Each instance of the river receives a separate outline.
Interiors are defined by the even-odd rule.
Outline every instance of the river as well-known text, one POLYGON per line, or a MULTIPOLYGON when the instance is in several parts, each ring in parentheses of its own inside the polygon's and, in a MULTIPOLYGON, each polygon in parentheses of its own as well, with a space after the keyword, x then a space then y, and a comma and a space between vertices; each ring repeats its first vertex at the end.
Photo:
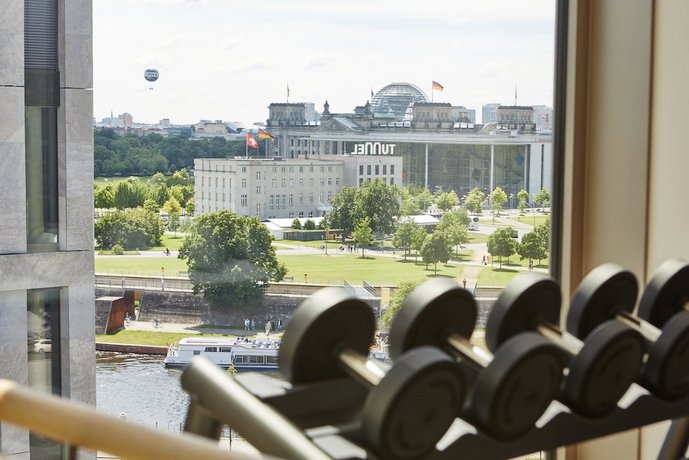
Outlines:
POLYGON ((130 421, 164 430, 180 432, 184 422, 188 405, 188 396, 181 387, 180 382, 181 370, 164 368, 162 357, 147 355, 121 354, 98 352, 96 362, 97 406, 100 411, 125 418, 130 421))

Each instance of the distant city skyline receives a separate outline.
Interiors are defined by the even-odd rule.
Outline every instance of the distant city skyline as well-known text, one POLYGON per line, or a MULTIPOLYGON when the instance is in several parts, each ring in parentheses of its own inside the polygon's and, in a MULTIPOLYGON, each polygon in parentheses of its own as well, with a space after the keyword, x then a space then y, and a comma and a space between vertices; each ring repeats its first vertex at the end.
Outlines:
POLYGON ((313 102, 319 112, 327 99, 332 113, 350 112, 387 84, 402 81, 419 86, 433 101, 465 106, 480 114, 482 105, 490 103, 514 104, 516 90, 518 105, 552 105, 555 1, 547 0, 491 0, 480 2, 433 0, 421 3, 410 0, 393 0, 333 2, 267 0, 258 4, 247 0, 95 0, 94 5, 94 115, 97 120, 126 112, 132 115, 135 122, 154 123, 167 117, 175 124, 193 124, 204 118, 250 123, 267 120, 269 103, 287 101, 289 86, 289 102, 313 102), (143 78, 146 68, 158 69, 161 78, 151 84, 143 78), (444 86, 442 91, 431 91, 433 80, 444 86))

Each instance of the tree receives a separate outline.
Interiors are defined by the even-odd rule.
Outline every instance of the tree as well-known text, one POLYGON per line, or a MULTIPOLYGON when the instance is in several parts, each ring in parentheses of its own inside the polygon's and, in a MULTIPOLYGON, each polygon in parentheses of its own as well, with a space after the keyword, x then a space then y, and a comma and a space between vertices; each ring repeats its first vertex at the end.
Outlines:
POLYGON ((412 237, 412 241, 411 248, 415 250, 415 264, 417 261, 417 257, 420 252, 424 242, 428 234, 423 227, 415 226, 412 237))
POLYGON ((393 244, 394 246, 402 249, 403 251, 404 260, 406 261, 406 258, 412 246, 414 233, 416 226, 413 222, 406 221, 399 224, 393 236, 393 244))
POLYGON ((185 206, 185 211, 188 217, 189 216, 193 216, 195 209, 194 197, 192 196, 187 202, 185 206))
POLYGON ((469 212, 476 214, 480 214, 482 205, 485 200, 485 193, 481 191, 477 188, 473 188, 467 195, 465 201, 465 206, 469 212))
POLYGON ((456 193, 452 190, 448 192, 442 192, 437 196, 436 204, 441 211, 446 212, 450 210, 455 206, 459 205, 460 201, 456 193))
POLYGON ((534 197, 534 201, 540 206, 538 207, 547 207, 550 201, 550 195, 547 189, 546 188, 542 188, 534 197))
POLYGON ((356 226, 358 214, 357 213, 357 189, 353 187, 345 187, 336 193, 331 201, 332 209, 326 216, 329 228, 341 230, 342 234, 342 241, 349 237, 356 226))
POLYGON ((468 228, 470 219, 465 210, 461 210, 459 211, 454 211, 443 214, 439 225, 437 226, 435 231, 443 233, 450 244, 456 246, 456 251, 458 254, 459 247, 460 245, 469 243, 468 228))
POLYGON ((304 224, 303 229, 306 230, 316 230, 316 226, 315 222, 311 219, 307 219, 304 224))
POLYGON ((395 290, 388 307, 384 312, 381 318, 381 321, 383 328, 389 330, 395 317, 401 308, 403 303, 406 299, 420 283, 420 281, 402 281, 395 290))
POLYGON ((109 184, 104 186, 94 186, 94 208, 110 208, 114 207, 114 191, 112 185, 109 184))
POLYGON ((178 257, 186 260, 188 270, 194 293, 203 292, 204 297, 212 309, 219 310, 260 305, 269 281, 281 281, 287 272, 283 264, 278 263, 275 251, 271 244, 272 238, 270 233, 257 217, 244 217, 227 210, 222 210, 203 214, 195 218, 180 248, 178 257))
POLYGON ((517 194, 518 203, 518 207, 520 211, 520 214, 524 214, 524 209, 525 209, 528 202, 529 197, 529 193, 524 189, 521 189, 517 194))
POLYGON ((370 219, 367 217, 365 217, 357 223, 356 228, 353 233, 353 236, 358 246, 362 247, 362 258, 364 258, 364 251, 366 246, 370 246, 375 240, 373 232, 370 226, 370 219))
POLYGON ((302 228, 299 218, 294 218, 291 225, 291 228, 297 230, 301 230, 302 228))
POLYGON ((114 207, 120 209, 141 207, 147 198, 148 192, 147 187, 138 179, 133 177, 123 181, 119 182, 115 188, 114 201, 114 207))
POLYGON ((546 254, 549 252, 550 234, 550 228, 549 219, 542 224, 538 225, 534 228, 534 232, 537 234, 542 245, 545 248, 546 254))
POLYGON ((502 257, 509 257, 515 254, 517 244, 513 238, 514 230, 512 227, 501 227, 491 234, 488 238, 487 247, 488 251, 493 257, 497 256, 500 264, 500 268, 502 268, 502 257))
POLYGON ((144 249, 159 245, 164 228, 162 219, 156 214, 141 208, 118 210, 107 214, 97 220, 94 227, 94 236, 99 246, 103 248, 109 248, 117 244, 128 250, 135 249, 144 249))
POLYGON ((179 202, 173 197, 165 202, 162 208, 168 215, 168 228, 174 232, 175 232, 175 236, 180 222, 180 217, 182 208, 179 202))
POLYGON ((533 231, 524 235, 520 244, 518 244, 517 251, 521 259, 529 259, 529 266, 531 266, 534 259, 538 260, 540 265, 541 259, 547 258, 548 254, 546 248, 537 232, 533 231))
POLYGON ((415 199, 419 207, 422 211, 426 211, 434 202, 434 198, 431 192, 427 188, 423 188, 415 195, 415 199))
POLYGON ((400 207, 400 215, 405 216, 416 215, 421 214, 422 211, 417 201, 410 191, 408 187, 406 187, 401 189, 401 195, 402 201, 400 207))
POLYGON ((421 248, 421 253, 423 260, 426 264, 430 263, 434 263, 434 274, 437 274, 437 262, 447 263, 449 261, 451 253, 450 247, 450 243, 442 232, 434 232, 426 238, 421 248))
POLYGON ((392 233, 395 225, 395 219, 399 216, 400 202, 400 193, 398 188, 394 185, 390 185, 379 178, 375 178, 373 181, 364 183, 357 195, 357 216, 367 216, 370 220, 370 226, 374 233, 381 235, 392 233))
POLYGON ((500 210, 502 210, 504 206, 508 199, 506 194, 500 187, 496 187, 493 191, 490 196, 491 206, 492 211, 493 209, 493 217, 496 213, 500 216, 500 210))

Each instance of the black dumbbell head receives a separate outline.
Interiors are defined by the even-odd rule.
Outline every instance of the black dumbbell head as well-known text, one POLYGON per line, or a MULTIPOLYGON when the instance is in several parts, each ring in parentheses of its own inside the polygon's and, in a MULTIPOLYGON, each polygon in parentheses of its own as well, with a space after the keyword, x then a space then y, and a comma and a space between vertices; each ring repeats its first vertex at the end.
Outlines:
POLYGON ((674 315, 683 309, 689 298, 689 263, 680 259, 671 259, 662 264, 655 272, 643 292, 639 305, 638 316, 660 328, 674 315))
POLYGON ((508 339, 496 353, 493 360, 487 368, 480 372, 474 386, 474 390, 470 405, 471 418, 484 431, 496 439, 505 440, 518 438, 534 428, 536 422, 555 398, 559 395, 564 365, 564 356, 561 349, 547 339, 533 332, 525 332, 508 339))
POLYGON ((574 411, 586 417, 593 418, 604 416, 612 411, 633 382, 639 377, 644 351, 644 341, 640 333, 619 321, 609 320, 598 326, 587 336, 579 353, 573 356, 568 365, 568 373, 563 384, 562 401, 574 411))
POLYGON ((560 287, 554 279, 535 273, 525 273, 514 278, 500 295, 491 310, 486 326, 486 345, 493 352, 508 339, 517 334, 532 330, 540 323, 546 322, 554 325, 558 325, 561 303, 561 294, 560 287))
POLYGON ((466 386, 461 372, 455 361, 445 353, 433 347, 419 347, 404 354, 398 359, 378 385, 372 388, 363 410, 363 430, 368 441, 381 458, 408 459, 419 458, 431 451, 448 429, 461 410, 466 386))
POLYGON ((451 333, 456 333, 465 338, 470 338, 475 325, 477 314, 477 304, 471 293, 450 280, 442 278, 437 278, 425 282, 414 289, 404 302, 392 324, 389 337, 390 343, 389 351, 393 359, 406 351, 419 346, 426 345, 447 349, 447 338, 451 333))
POLYGON ((656 395, 667 400, 676 399, 689 393, 689 312, 681 311, 664 323, 660 337, 649 346, 648 356, 643 374, 643 384, 656 395))
POLYGON ((347 376, 340 363, 338 355, 346 347, 366 356, 375 334, 375 318, 370 306, 343 288, 329 287, 317 291, 301 304, 286 327, 279 351, 279 369, 284 378, 293 383, 305 383, 347 376))
POLYGON ((568 313, 566 324, 567 331, 583 340, 594 329, 603 322, 615 318, 618 312, 624 311, 630 313, 632 312, 636 303, 638 292, 638 282, 633 273, 616 264, 608 263, 599 266, 588 273, 581 282, 575 292, 568 313))

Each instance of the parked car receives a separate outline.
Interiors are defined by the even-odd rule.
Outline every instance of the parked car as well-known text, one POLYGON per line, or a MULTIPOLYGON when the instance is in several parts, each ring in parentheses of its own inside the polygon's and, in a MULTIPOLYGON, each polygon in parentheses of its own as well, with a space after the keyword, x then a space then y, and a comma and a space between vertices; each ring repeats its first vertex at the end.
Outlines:
POLYGON ((48 352, 48 353, 52 351, 52 347, 51 340, 49 339, 39 339, 33 346, 33 351, 37 353, 44 353, 48 352))

